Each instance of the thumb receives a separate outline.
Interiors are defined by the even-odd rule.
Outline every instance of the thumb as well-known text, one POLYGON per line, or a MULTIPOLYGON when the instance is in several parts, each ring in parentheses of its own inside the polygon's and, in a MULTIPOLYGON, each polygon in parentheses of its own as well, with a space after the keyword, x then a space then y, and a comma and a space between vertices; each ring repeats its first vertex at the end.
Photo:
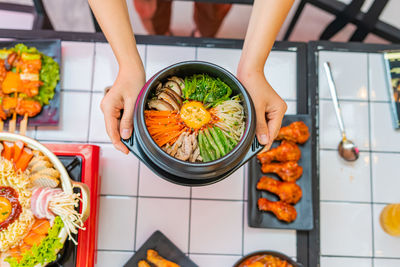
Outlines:
POLYGON ((265 145, 267 145, 269 141, 269 135, 268 126, 266 120, 265 111, 264 107, 259 109, 256 112, 256 135, 258 140, 260 144, 265 145))
POLYGON ((122 117, 120 123, 120 134, 123 139, 128 139, 132 135, 133 127, 133 117, 134 105, 134 101, 130 99, 126 99, 124 103, 124 108, 122 117))

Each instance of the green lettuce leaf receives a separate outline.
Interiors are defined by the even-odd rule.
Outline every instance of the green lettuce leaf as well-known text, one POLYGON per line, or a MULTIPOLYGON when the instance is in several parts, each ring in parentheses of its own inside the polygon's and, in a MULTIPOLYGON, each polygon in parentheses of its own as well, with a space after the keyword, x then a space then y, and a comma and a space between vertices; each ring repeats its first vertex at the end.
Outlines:
POLYGON ((63 246, 63 244, 58 236, 60 232, 64 225, 60 217, 56 217, 53 225, 49 230, 48 234, 44 240, 38 245, 34 245, 31 249, 23 254, 21 260, 11 257, 4 259, 13 267, 33 267, 38 264, 48 263, 56 260, 57 253, 63 246))

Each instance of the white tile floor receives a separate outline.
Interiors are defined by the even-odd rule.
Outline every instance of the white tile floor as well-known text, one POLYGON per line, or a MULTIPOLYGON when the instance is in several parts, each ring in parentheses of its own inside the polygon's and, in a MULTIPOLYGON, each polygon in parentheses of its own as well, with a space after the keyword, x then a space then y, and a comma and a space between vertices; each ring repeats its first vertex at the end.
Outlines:
POLYGON ((400 160, 400 131, 394 130, 385 77, 383 60, 381 54, 330 52, 324 51, 319 54, 319 94, 320 98, 319 113, 320 136, 319 140, 320 152, 320 194, 321 202, 320 206, 321 238, 321 267, 340 266, 385 267, 400 266, 400 239, 390 236, 383 231, 379 222, 379 216, 381 211, 386 204, 400 202, 398 191, 399 183, 399 176, 396 170, 396 165, 400 160), (325 73, 321 67, 321 63, 326 60, 332 62, 332 70, 338 89, 338 93, 348 137, 356 143, 362 151, 358 161, 350 163, 339 158, 336 147, 340 136, 326 81, 325 73))
MULTIPOLYGON (((169 183, 158 177, 132 155, 124 155, 116 151, 111 145, 104 128, 104 121, 99 105, 103 95, 103 88, 111 84, 117 73, 117 68, 110 47, 106 44, 71 42, 62 42, 62 49, 62 85, 61 118, 60 125, 56 127, 40 127, 32 130, 32 135, 45 142, 87 142, 99 145, 101 149, 101 192, 99 222, 98 259, 98 266, 121 266, 147 239, 155 230, 160 230, 200 266, 229 266, 244 254, 259 249, 265 248, 279 250, 296 258, 296 231, 256 229, 247 227, 246 214, 244 210, 247 193, 245 179, 245 167, 240 169, 221 183, 200 188, 190 188, 169 183)), ((296 74, 295 69, 296 61, 295 52, 272 51, 271 56, 275 68, 266 68, 266 72, 274 84, 288 99, 288 113, 296 114, 296 74), (279 61, 280 56, 285 61, 279 61)), ((207 54, 212 49, 199 49, 192 47, 179 48, 172 46, 139 46, 139 48, 148 76, 169 65, 178 61, 198 59, 201 52, 207 54)), ((235 70, 237 61, 218 61, 224 63, 226 67, 235 70)), ((229 50, 227 55, 240 54, 240 50, 229 50)), ((220 50, 219 54, 223 54, 225 50, 220 50)))

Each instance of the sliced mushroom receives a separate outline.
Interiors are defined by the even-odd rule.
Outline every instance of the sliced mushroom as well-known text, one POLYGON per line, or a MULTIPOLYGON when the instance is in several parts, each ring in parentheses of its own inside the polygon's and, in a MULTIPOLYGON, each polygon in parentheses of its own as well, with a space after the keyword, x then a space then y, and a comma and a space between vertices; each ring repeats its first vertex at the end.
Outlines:
POLYGON ((173 106, 166 102, 167 101, 157 99, 153 99, 148 102, 148 105, 150 109, 155 109, 159 111, 172 111, 174 110, 173 106))
POLYGON ((181 88, 177 82, 171 80, 164 84, 164 87, 167 87, 171 89, 176 92, 179 96, 182 96, 182 92, 181 88))
POLYGON ((158 83, 156 87, 156 93, 157 93, 161 92, 162 84, 163 83, 159 82, 158 83))
POLYGON ((158 99, 163 100, 172 106, 174 110, 179 110, 180 108, 177 102, 173 96, 169 95, 166 91, 162 91, 158 96, 158 99))
POLYGON ((184 89, 185 87, 185 83, 183 79, 176 76, 171 76, 173 77, 168 78, 168 80, 175 81, 179 85, 181 89, 184 89))
POLYGON ((174 97, 174 98, 180 107, 182 104, 182 98, 174 91, 173 90, 166 87, 165 87, 163 88, 162 88, 161 92, 164 91, 170 95, 174 97))

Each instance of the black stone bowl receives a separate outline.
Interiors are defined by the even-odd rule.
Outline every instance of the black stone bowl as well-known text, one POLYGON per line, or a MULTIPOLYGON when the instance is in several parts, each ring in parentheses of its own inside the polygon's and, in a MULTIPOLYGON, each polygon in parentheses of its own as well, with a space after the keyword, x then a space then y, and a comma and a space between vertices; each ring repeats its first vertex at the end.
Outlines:
POLYGON ((210 184, 219 181, 228 176, 259 152, 262 148, 255 138, 255 128, 256 122, 254 106, 250 97, 247 91, 234 75, 221 67, 208 62, 194 61, 187 61, 172 65, 162 70, 149 79, 139 94, 135 107, 134 114, 134 132, 131 138, 123 141, 134 154, 145 164, 152 170, 161 177, 175 183, 193 186, 210 184), (195 74, 207 74, 213 77, 219 78, 232 88, 232 95, 240 95, 245 113, 245 129, 241 139, 235 148, 222 158, 210 162, 198 163, 193 163, 179 160, 169 155, 160 148, 154 141, 150 135, 145 124, 144 111, 146 108, 148 98, 150 94, 155 88, 158 82, 166 83, 168 77, 175 76, 183 78, 195 74))
POLYGON ((286 255, 279 252, 273 251, 256 251, 258 252, 254 252, 245 256, 235 263, 233 267, 240 267, 241 264, 245 261, 254 256, 263 255, 270 255, 281 259, 287 261, 287 262, 295 267, 303 267, 303 265, 302 264, 295 261, 291 258, 286 255))

